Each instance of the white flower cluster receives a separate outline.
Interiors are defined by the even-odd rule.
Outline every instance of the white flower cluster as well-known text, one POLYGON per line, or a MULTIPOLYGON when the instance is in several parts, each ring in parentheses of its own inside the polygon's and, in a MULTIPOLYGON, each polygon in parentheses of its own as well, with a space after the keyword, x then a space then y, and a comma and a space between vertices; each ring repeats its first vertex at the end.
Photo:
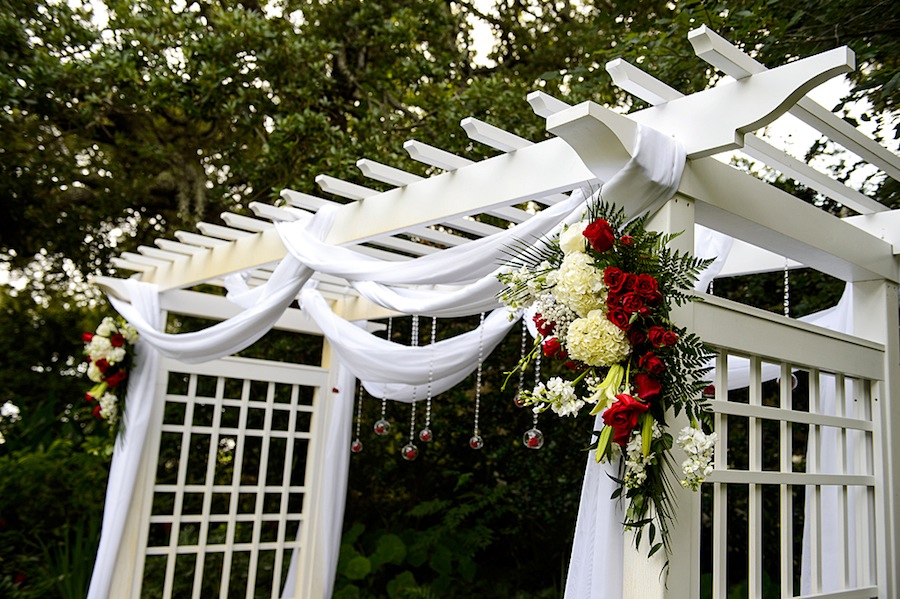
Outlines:
POLYGON ((580 316, 585 317, 593 310, 606 310, 607 290, 603 282, 602 273, 593 266, 593 260, 587 253, 573 253, 565 256, 559 270, 558 279, 552 293, 558 301, 566 305, 580 316))
POLYGON ((537 413, 545 411, 548 407, 559 416, 576 416, 585 404, 576 394, 572 382, 559 377, 551 377, 546 384, 540 383, 533 389, 530 400, 535 403, 533 410, 537 413))
MULTIPOLYGON (((651 452, 645 457, 642 450, 642 432, 636 431, 632 436, 624 450, 625 456, 625 474, 624 479, 626 488, 638 488, 643 484, 647 477, 647 467, 656 463, 656 454, 651 452)), ((652 439, 659 439, 662 435, 662 431, 655 420, 652 426, 652 439)))
POLYGON ((98 401, 100 406, 100 417, 109 421, 110 425, 114 425, 116 421, 118 413, 117 402, 118 404, 118 398, 113 394, 108 392, 103 394, 98 401))
POLYGON ((704 480, 714 471, 711 464, 718 433, 705 434, 702 430, 689 426, 681 430, 676 441, 688 456, 682 464, 682 469, 685 479, 681 481, 682 486, 696 491, 704 480))
POLYGON ((544 293, 535 303, 535 312, 541 315, 544 320, 554 323, 553 336, 557 337, 561 343, 565 343, 569 326, 578 316, 562 303, 557 302, 553 295, 549 293, 544 293))
POLYGON ((583 253, 586 251, 586 240, 582 233, 588 225, 587 221, 581 221, 568 227, 560 233, 559 242, 560 248, 564 254, 583 253))
POLYGON ((88 377, 95 382, 100 382, 101 378, 94 378, 101 375, 94 365, 97 361, 102 359, 112 364, 118 363, 124 360, 126 356, 126 349, 123 347, 114 347, 110 341, 109 336, 102 336, 98 333, 93 336, 91 340, 86 346, 86 351, 92 362, 93 369, 89 367, 88 377))
POLYGON ((566 345, 569 356, 574 359, 579 360, 591 366, 610 366, 626 359, 631 352, 632 348, 625 332, 608 320, 604 312, 600 310, 594 310, 588 314, 587 318, 580 318, 571 323, 568 329, 566 345))
MULTIPOLYGON (((6 401, 0 408, 0 424, 4 421, 11 423, 17 422, 20 418, 20 411, 18 407, 10 401, 6 401)), ((6 442, 2 431, 0 431, 0 446, 6 442)))
POLYGON ((506 286, 504 290, 500 295, 500 300, 513 311, 528 307, 555 285, 558 277, 558 271, 552 268, 548 261, 544 261, 536 267, 523 266, 517 270, 512 270, 501 275, 501 280, 506 286))

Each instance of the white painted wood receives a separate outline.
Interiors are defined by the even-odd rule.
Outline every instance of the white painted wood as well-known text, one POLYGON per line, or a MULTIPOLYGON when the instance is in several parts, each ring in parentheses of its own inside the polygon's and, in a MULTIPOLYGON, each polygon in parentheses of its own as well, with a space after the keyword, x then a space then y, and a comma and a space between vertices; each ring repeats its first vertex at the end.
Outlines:
POLYGON ((290 207, 279 207, 257 202, 253 202, 249 206, 254 213, 258 216, 272 220, 274 222, 291 222, 308 215, 303 211, 294 209, 290 207))
MULTIPOLYGON (((877 167, 896 180, 900 178, 900 161, 898 157, 857 130, 848 123, 808 98, 800 98, 795 106, 789 110, 790 114, 799 118, 828 137, 877 167)), ((766 67, 737 48, 703 24, 702 26, 688 33, 688 38, 698 56, 721 71, 739 80, 767 71, 766 67)))
POLYGON ((160 260, 171 262, 177 262, 185 259, 185 256, 174 252, 170 252, 156 248, 142 245, 137 248, 138 252, 142 255, 160 260))
POLYGON ((546 118, 553 114, 560 112, 572 106, 571 105, 542 91, 532 91, 526 97, 527 101, 536 115, 546 118))
POLYGON ((230 227, 247 231, 253 233, 264 231, 274 227, 274 223, 250 217, 229 212, 221 213, 222 220, 230 227))
POLYGON ((361 200, 379 193, 377 190, 342 180, 331 176, 320 174, 315 177, 315 181, 324 192, 353 200, 361 200))
MULTIPOLYGON (((762 553, 763 549, 762 540, 762 486, 755 481, 748 484, 748 591, 750 597, 762 597, 762 553)), ((749 471, 754 472, 762 472, 762 420, 751 416, 748 420, 749 454, 749 471)), ((749 404, 752 408, 761 406, 762 398, 761 360, 759 356, 751 356, 749 364, 749 404)))
POLYGON ((470 160, 456 155, 446 151, 415 140, 410 140, 403 143, 403 147, 408 153, 412 159, 446 171, 454 171, 474 163, 470 160))
POLYGON ((170 240, 159 238, 153 241, 158 247, 166 251, 182 254, 189 257, 195 256, 204 253, 204 249, 196 246, 170 240))
POLYGON ((893 211, 874 214, 870 214, 848 217, 843 220, 868 232, 876 238, 883 240, 892 245, 894 255, 900 255, 900 210, 893 210, 893 211))
POLYGON ((683 97, 682 93, 664 83, 632 64, 622 59, 615 59, 606 63, 605 68, 612 78, 616 86, 629 93, 653 105, 659 105, 683 97))
POLYGON ((177 231, 173 234, 179 241, 186 244, 193 245, 203 248, 212 248, 228 246, 228 242, 222 239, 219 239, 185 231, 177 231))
POLYGON ((528 146, 533 145, 533 142, 480 120, 473 117, 468 117, 461 120, 460 124, 470 139, 505 152, 510 152, 528 146))
POLYGON ((204 236, 216 238, 228 241, 231 241, 250 236, 253 233, 232 228, 205 222, 197 223, 197 227, 204 236))
POLYGON ((414 183, 423 179, 423 177, 368 159, 361 159, 357 161, 356 165, 365 177, 399 187, 414 183))
POLYGON ((120 256, 120 258, 126 261, 155 268, 163 266, 167 266, 171 264, 171 261, 152 257, 146 255, 138 254, 131 252, 123 252, 120 256))
MULTIPOLYGON (((713 557, 712 576, 712 599, 726 599, 728 590, 727 585, 728 517, 727 484, 709 479, 706 484, 713 484, 713 510, 712 553, 713 557)), ((727 471, 727 458, 729 449, 728 422, 727 416, 720 412, 716 412, 714 418, 715 429, 718 435, 718 439, 713 458, 714 474, 727 471)), ((728 353, 719 349, 716 359, 715 384, 715 395, 717 403, 725 403, 728 399, 728 353)))
MULTIPOLYGON (((780 484, 779 489, 780 525, 779 529, 781 562, 780 573, 780 586, 783 594, 793 594, 793 486, 789 484, 780 484)), ((779 435, 780 471, 786 473, 792 472, 792 457, 793 453, 792 434, 792 423, 782 418, 779 423, 779 435)), ((784 411, 792 411, 792 373, 790 365, 782 362, 780 380, 780 409, 784 411)))

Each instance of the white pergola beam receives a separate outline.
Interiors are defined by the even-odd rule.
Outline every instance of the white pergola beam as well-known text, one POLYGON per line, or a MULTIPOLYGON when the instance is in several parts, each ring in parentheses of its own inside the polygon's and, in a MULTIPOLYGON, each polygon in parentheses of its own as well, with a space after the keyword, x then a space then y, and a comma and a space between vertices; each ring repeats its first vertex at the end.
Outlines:
POLYGON ((446 151, 415 140, 409 140, 403 143, 403 147, 408 153, 413 160, 438 168, 445 171, 454 171, 469 165, 473 164, 473 161, 456 155, 446 151))
POLYGON ((252 235, 252 233, 210 223, 202 222, 196 226, 201 233, 206 236, 231 241, 252 235))
POLYGON ((526 100, 530 105, 535 114, 545 119, 550 116, 571 107, 571 105, 542 91, 533 91, 526 96, 526 100))
MULTIPOLYGON (((822 133, 832 140, 883 171, 893 179, 900 180, 900 161, 894 154, 859 131, 851 125, 811 99, 802 97, 788 112, 822 133)), ((766 72, 767 68, 707 27, 704 25, 689 32, 688 38, 694 48, 696 55, 714 67, 738 80, 766 72)))
POLYGON ((632 64, 622 59, 614 59, 606 64, 606 70, 611 76, 616 86, 625 91, 653 105, 659 105, 683 97, 683 94, 632 64))
POLYGON ((506 152, 514 151, 534 144, 531 141, 480 120, 473 117, 468 117, 461 120, 460 124, 470 139, 499 150, 506 152))
POLYGON ((221 217, 228 226, 236 229, 240 229, 254 233, 266 230, 271 228, 275 225, 273 223, 250 217, 229 212, 221 213, 221 217))
POLYGON ((194 245, 190 245, 170 240, 159 238, 153 241, 158 247, 164 250, 185 255, 186 256, 191 257, 205 253, 205 249, 194 245))
POLYGON ((357 161, 356 165, 365 177, 395 186, 400 187, 417 182, 423 179, 421 176, 368 159, 361 159, 357 161))
POLYGON ((347 198, 353 200, 361 200, 379 193, 377 190, 342 180, 331 176, 320 174, 315 177, 315 181, 319 186, 322 191, 341 197, 347 198))
POLYGON ((204 248, 212 248, 226 246, 229 242, 222 239, 219 239, 185 231, 177 231, 173 234, 179 241, 186 244, 193 245, 204 248))

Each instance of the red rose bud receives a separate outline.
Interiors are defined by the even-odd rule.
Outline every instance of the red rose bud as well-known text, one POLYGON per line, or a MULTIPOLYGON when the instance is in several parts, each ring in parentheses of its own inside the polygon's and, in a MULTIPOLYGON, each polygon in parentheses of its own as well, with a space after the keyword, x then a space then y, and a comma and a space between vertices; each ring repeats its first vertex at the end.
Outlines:
POLYGON ((110 336, 110 342, 113 347, 122 347, 126 342, 124 336, 118 333, 115 333, 110 336))
POLYGON ((610 292, 614 292, 617 293, 621 291, 626 279, 626 274, 619 268, 612 266, 608 266, 604 271, 603 280, 610 292))
POLYGON ((538 312, 533 318, 537 331, 543 337, 547 337, 553 334, 555 327, 555 322, 548 321, 538 312))
POLYGON ((656 279, 652 275, 646 274, 639 274, 635 280, 635 292, 646 298, 652 297, 658 291, 658 284, 656 279))
POLYGON ((649 410, 649 404, 642 402, 628 394, 620 394, 615 396, 617 400, 605 410, 602 417, 605 424, 614 430, 613 441, 623 447, 627 444, 631 433, 637 425, 640 415, 649 410))
POLYGON ((93 333, 88 332, 84 332, 82 336, 83 343, 90 343, 93 337, 93 333))
POLYGON ((567 353, 563 348, 558 338, 554 337, 550 337, 544 341, 542 345, 543 353, 546 357, 551 358, 565 359, 567 357, 567 353))
POLYGON ((607 313, 607 318, 615 325, 623 331, 628 331, 631 326, 629 315, 622 308, 612 308, 607 313))
POLYGON ((583 234, 588 240, 595 251, 602 253, 612 248, 616 238, 615 234, 607 221, 603 219, 597 219, 591 223, 584 229, 583 234))
POLYGON ((641 373, 636 375, 634 382, 635 394, 644 401, 648 401, 660 394, 661 390, 661 383, 648 375, 641 373))
POLYGON ((658 376, 664 372, 665 368, 665 364, 652 352, 648 352, 639 359, 638 363, 639 367, 643 368, 653 375, 658 376))
POLYGON ((643 301, 639 295, 633 291, 622 296, 622 308, 629 314, 637 312, 640 312, 644 305, 643 301))
POLYGON ((634 238, 632 236, 628 235, 624 235, 620 237, 619 241, 622 245, 627 246, 633 246, 634 242, 634 238))
POLYGON ((636 328, 632 328, 629 333, 629 341, 632 346, 637 346, 647 341, 647 335, 645 331, 641 329, 636 328))

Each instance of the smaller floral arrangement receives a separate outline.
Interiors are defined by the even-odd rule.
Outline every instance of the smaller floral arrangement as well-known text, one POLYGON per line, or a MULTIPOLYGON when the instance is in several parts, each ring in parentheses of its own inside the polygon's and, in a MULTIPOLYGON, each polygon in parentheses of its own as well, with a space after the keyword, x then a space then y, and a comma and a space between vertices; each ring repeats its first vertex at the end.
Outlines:
POLYGON ((603 425, 592 445, 597 461, 619 463, 618 488, 612 497, 627 500, 625 527, 637 530, 635 541, 639 545, 644 525, 649 525, 650 555, 663 548, 669 551, 668 532, 674 511, 669 475, 677 476, 684 487, 696 490, 712 470, 711 463, 716 434, 703 431, 711 428, 708 408, 702 397, 711 352, 696 335, 673 324, 671 308, 696 299, 690 292, 701 271, 712 262, 672 250, 668 245, 678 234, 663 234, 645 229, 645 217, 628 221, 623 211, 598 200, 589 205, 584 220, 568 227, 555 237, 508 249, 507 270, 498 277, 505 286, 499 297, 509 308, 531 310, 537 333, 535 345, 513 372, 526 367, 539 353, 559 363, 561 374, 537 385, 532 391, 520 390, 518 403, 532 406, 535 413, 550 410, 560 416, 575 416, 585 409, 601 418, 603 425), (677 440, 668 432, 666 417, 685 411, 691 424, 680 431, 677 440), (670 453, 676 441, 688 456, 678 474, 670 453))
POLYGON ((124 409, 127 386, 126 382, 133 360, 131 349, 138 339, 137 331, 121 319, 105 317, 95 332, 83 332, 84 352, 88 364, 87 377, 96 384, 85 394, 85 400, 93 405, 92 412, 94 416, 107 422, 113 431, 118 431, 124 409))

